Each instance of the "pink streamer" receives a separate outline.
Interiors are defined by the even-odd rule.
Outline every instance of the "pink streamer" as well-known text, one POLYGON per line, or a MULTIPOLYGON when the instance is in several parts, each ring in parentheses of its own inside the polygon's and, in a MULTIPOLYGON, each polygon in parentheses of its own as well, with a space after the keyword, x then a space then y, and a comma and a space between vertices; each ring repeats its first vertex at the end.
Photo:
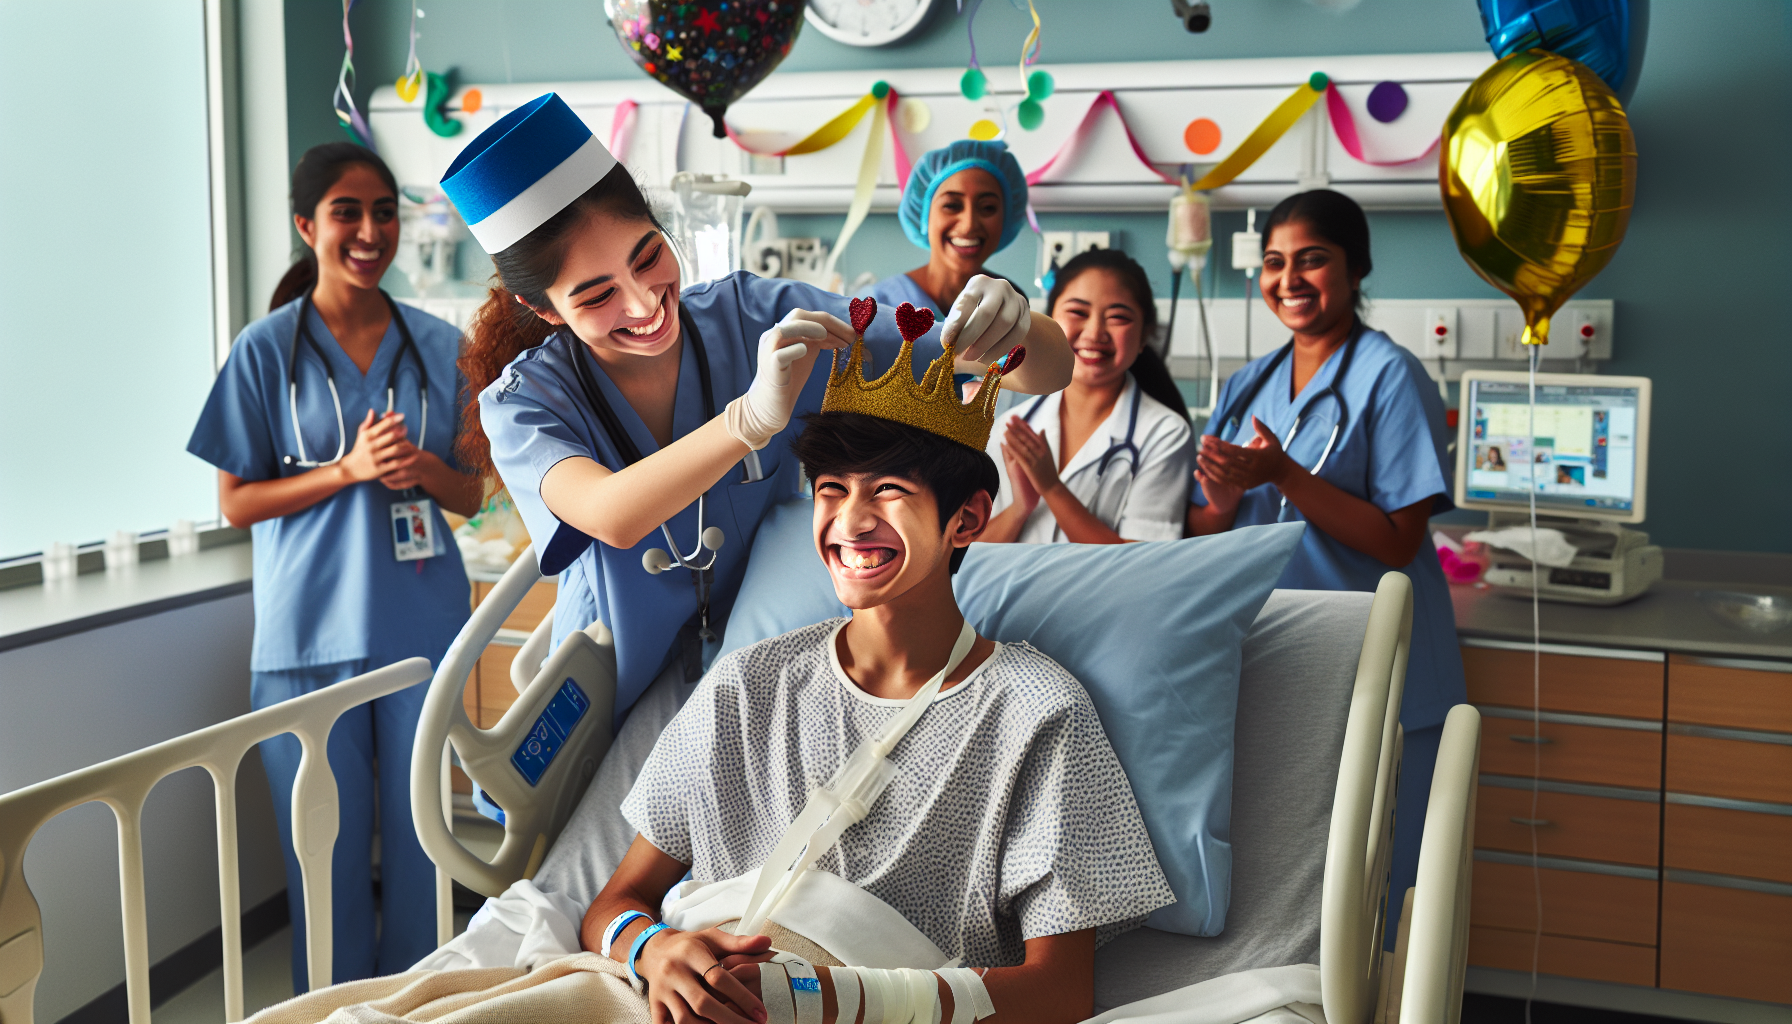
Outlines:
POLYGON ((1352 158, 1362 163, 1374 166, 1389 167, 1400 166, 1417 162, 1428 158, 1439 144, 1440 139, 1434 139, 1419 156, 1407 159, 1386 161, 1372 160, 1365 156, 1352 112, 1335 86, 1328 83, 1326 97, 1328 112, 1335 132, 1341 145, 1352 158))
POLYGON ((631 99, 625 99, 617 106, 613 118, 608 147, 613 157, 618 161, 626 164, 638 117, 638 103, 631 99))
POLYGON ((1037 169, 1027 174, 1026 179, 1029 185, 1038 184, 1052 167, 1084 138, 1092 128, 1099 111, 1104 105, 1111 108, 1119 119, 1132 150, 1141 164, 1166 183, 1180 186, 1180 180, 1164 174, 1149 160, 1126 121, 1115 96, 1111 90, 1102 90, 1096 97, 1076 129, 1055 154, 1037 169))
POLYGON ((897 124, 897 108, 899 100, 897 89, 891 87, 886 98, 889 130, 893 147, 893 155, 899 192, 905 191, 912 168, 912 163, 903 144, 897 124))

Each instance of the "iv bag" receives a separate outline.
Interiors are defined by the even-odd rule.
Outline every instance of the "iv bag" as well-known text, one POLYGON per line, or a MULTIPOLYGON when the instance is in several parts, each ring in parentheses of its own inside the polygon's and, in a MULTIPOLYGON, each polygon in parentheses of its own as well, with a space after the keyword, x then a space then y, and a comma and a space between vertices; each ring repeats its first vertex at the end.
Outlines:
POLYGON ((750 190, 750 184, 717 175, 680 172, 671 179, 674 198, 673 229, 687 263, 686 286, 720 278, 741 269, 741 223, 742 199, 750 190))

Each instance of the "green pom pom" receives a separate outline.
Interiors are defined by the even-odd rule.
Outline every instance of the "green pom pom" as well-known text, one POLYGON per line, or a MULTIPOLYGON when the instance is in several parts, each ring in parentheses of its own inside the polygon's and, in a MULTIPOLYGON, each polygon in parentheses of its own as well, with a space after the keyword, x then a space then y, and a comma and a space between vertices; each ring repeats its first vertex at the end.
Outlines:
POLYGON ((870 91, 875 98, 881 100, 887 97, 890 90, 890 86, 886 81, 880 80, 874 83, 870 91))
POLYGON ((963 96, 969 100, 981 100, 987 93, 987 78, 981 70, 973 67, 966 70, 960 80, 960 89, 963 96))
POLYGON ((1035 130, 1043 123, 1044 115, 1043 107, 1036 101, 1031 98, 1020 103, 1017 110, 1017 121, 1023 129, 1029 131, 1035 130))
POLYGON ((1050 97, 1054 91, 1055 85, 1053 78, 1049 73, 1043 70, 1037 70, 1028 77, 1027 84, 1027 90, 1029 99, 1042 102, 1050 97))
POLYGON ((1315 72, 1310 77, 1308 81, 1309 88, 1317 92, 1324 92, 1329 84, 1329 78, 1324 72, 1315 72))

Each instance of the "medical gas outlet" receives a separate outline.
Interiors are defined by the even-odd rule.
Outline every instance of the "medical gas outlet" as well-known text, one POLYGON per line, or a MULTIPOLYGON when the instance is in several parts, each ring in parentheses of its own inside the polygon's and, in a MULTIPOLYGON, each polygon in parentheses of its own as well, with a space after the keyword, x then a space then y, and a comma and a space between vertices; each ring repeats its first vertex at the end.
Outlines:
POLYGON ((1425 358, 1452 359, 1459 358, 1458 343, 1457 310, 1453 308, 1433 308, 1426 310, 1424 319, 1423 354, 1425 358))

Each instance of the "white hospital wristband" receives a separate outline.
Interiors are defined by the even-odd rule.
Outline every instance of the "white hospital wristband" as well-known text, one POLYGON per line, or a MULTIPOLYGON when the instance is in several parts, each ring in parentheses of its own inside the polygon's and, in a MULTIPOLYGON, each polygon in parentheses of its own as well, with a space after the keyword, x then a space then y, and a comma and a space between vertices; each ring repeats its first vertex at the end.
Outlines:
POLYGON ((760 964, 760 996, 767 1013, 767 1024, 796 1024, 796 1013, 787 972, 783 964, 769 962, 760 964))
POLYGON ((781 952, 774 957, 774 961, 783 965, 789 977, 795 1012, 796 1024, 823 1024, 824 1009, 819 979, 813 965, 799 956, 785 952, 781 952))
POLYGON ((610 958, 612 947, 619 933, 636 919, 651 919, 649 915, 637 910, 627 910, 617 915, 604 929, 600 952, 603 957, 610 958))
POLYGON ((836 1024, 855 1024, 860 1004, 860 983, 858 974, 853 968, 830 968, 830 976, 836 996, 837 1008, 836 1024))

